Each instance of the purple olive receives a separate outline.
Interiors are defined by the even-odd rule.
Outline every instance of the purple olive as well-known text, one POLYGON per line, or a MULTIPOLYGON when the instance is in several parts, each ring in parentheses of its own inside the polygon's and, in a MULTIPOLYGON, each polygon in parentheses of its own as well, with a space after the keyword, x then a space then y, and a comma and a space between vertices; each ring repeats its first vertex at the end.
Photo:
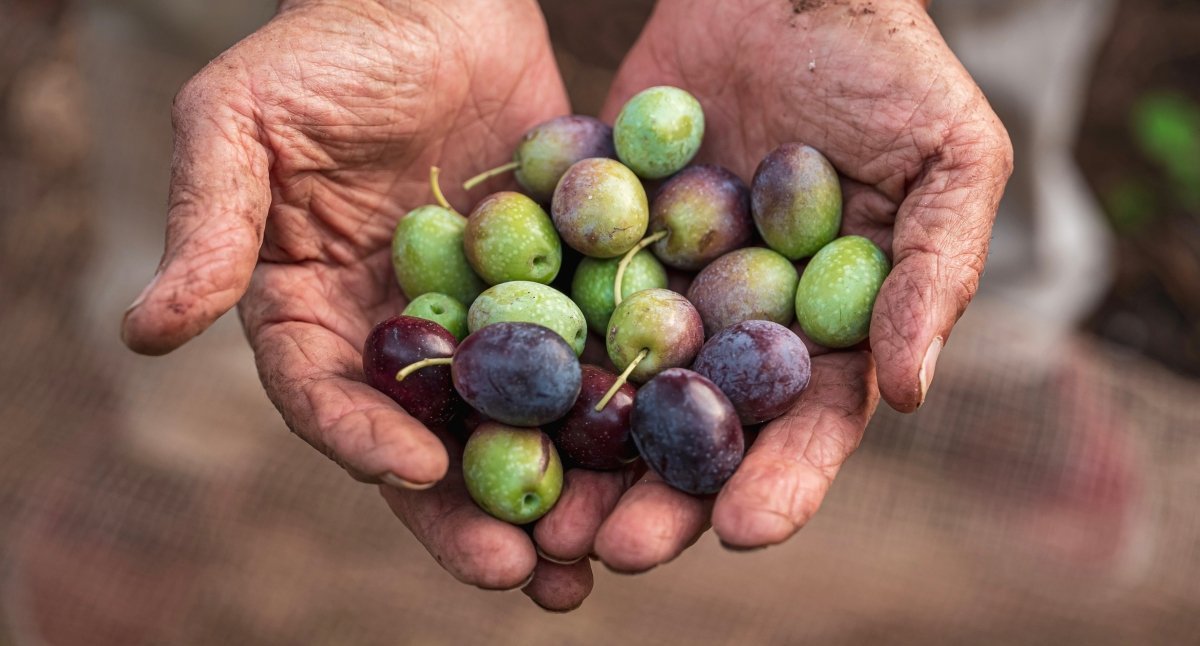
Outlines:
POLYGON ((665 264, 679 269, 698 270, 722 255, 747 244, 753 233, 753 224, 750 214, 750 192, 744 182, 733 173, 719 166, 701 165, 686 168, 662 185, 651 203, 649 234, 666 231, 667 236, 653 244, 654 254, 665 264))
POLYGON ((630 433, 630 416, 636 391, 632 385, 623 384, 600 412, 594 408, 617 379, 615 375, 595 366, 586 364, 582 367, 582 385, 579 397, 565 417, 545 429, 567 462, 584 468, 601 470, 616 469, 635 459, 638 454, 630 433))
POLYGON ((393 399, 411 415, 427 426, 439 426, 450 422, 461 405, 453 386, 450 367, 443 365, 427 367, 410 374, 402 382, 396 379, 398 372, 408 366, 424 359, 452 357, 456 350, 457 342, 452 334, 439 324, 411 316, 398 316, 387 319, 375 326, 366 339, 362 356, 364 373, 369 384, 393 399))
POLYGON ((730 400, 737 411, 742 424, 749 425, 771 420, 788 411, 797 401, 809 383, 811 372, 809 352, 801 339, 788 328, 770 321, 747 320, 726 328, 708 341, 698 355, 692 369, 711 380, 730 400))
POLYGON ((673 367, 660 373, 639 389, 635 400, 632 421, 633 437, 647 465, 670 485, 685 492, 699 495, 716 493, 732 475, 741 462, 745 451, 745 438, 736 411, 728 399, 714 383, 694 371, 673 367))

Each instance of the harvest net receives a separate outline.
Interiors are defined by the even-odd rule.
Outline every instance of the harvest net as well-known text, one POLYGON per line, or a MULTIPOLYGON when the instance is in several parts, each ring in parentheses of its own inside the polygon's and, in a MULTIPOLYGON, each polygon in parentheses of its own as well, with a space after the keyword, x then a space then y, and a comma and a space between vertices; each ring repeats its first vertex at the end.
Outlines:
MULTIPOLYGON (((444 573, 390 514, 372 487, 360 485, 288 433, 259 386, 249 351, 233 316, 166 360, 134 358, 116 340, 121 307, 158 260, 169 148, 169 101, 177 86, 229 35, 211 22, 252 25, 267 8, 214 10, 188 40, 175 37, 171 24, 188 24, 189 13, 152 17, 141 2, 83 5, 59 14, 54 2, 10 2, 0 8, 0 287, 0 644, 159 644, 630 643, 865 643, 1200 643, 1200 385, 1140 356, 1080 333, 1040 334, 1048 323, 986 288, 946 346, 929 402, 915 415, 903 416, 882 408, 815 519, 784 546, 748 554, 725 552, 709 534, 677 561, 632 579, 598 569, 595 590, 581 610, 562 616, 542 613, 517 592, 490 593, 463 586, 444 573)), ((594 110, 606 79, 603 63, 564 50, 562 61, 577 101, 594 110)), ((635 25, 645 3, 619 3, 635 25)))

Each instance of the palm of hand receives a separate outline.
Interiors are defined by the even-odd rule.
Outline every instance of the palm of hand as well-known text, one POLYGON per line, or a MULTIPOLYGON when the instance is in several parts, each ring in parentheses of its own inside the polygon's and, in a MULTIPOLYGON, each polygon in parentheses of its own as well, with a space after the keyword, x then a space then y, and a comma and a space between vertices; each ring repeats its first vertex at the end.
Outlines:
MULTIPOLYGON (((499 1, 490 7, 427 6, 403 16, 373 5, 302 4, 286 9, 268 25, 221 56, 187 85, 176 100, 176 145, 166 253, 155 280, 126 316, 122 335, 135 350, 157 354, 171 350, 204 329, 241 298, 239 310, 265 389, 293 431, 362 480, 400 485, 382 489, 389 505, 454 576, 482 587, 507 588, 523 583, 536 564, 535 550, 525 532, 484 515, 468 499, 442 441, 361 380, 361 347, 372 325, 404 307, 390 263, 390 241, 397 219, 411 208, 433 201, 428 182, 430 165, 441 165, 457 180, 509 156, 516 141, 530 126, 568 111, 566 96, 547 40, 529 37, 545 30, 535 4, 499 1), (444 478, 449 482, 431 491, 414 492, 444 478)), ((463 202, 461 191, 448 189, 449 199, 463 202)))
MULTIPOLYGON (((721 3, 663 0, 622 66, 603 113, 610 122, 631 94, 653 85, 675 85, 690 90, 706 111, 706 138, 697 161, 721 164, 748 180, 761 158, 782 142, 801 141, 823 151, 843 176, 844 218, 842 233, 869 236, 894 258, 895 268, 877 300, 870 338, 872 353, 838 352, 815 357, 812 385, 793 412, 763 428, 740 468, 714 502, 687 496, 646 477, 622 495, 626 482, 597 478, 572 492, 565 507, 602 508, 608 519, 597 523, 593 549, 610 566, 629 571, 645 570, 673 558, 712 523, 721 540, 731 547, 752 548, 781 542, 798 530, 816 510, 841 465, 857 446, 881 391, 898 410, 911 411, 921 403, 933 371, 925 351, 940 344, 974 293, 985 256, 991 221, 1011 165, 1011 152, 1002 126, 916 2, 867 3, 860 9, 843 2, 820 3, 806 12, 781 1, 749 0, 721 3)), ((564 557, 578 554, 584 543, 559 540, 563 522, 552 512, 535 535, 545 550, 564 557)))

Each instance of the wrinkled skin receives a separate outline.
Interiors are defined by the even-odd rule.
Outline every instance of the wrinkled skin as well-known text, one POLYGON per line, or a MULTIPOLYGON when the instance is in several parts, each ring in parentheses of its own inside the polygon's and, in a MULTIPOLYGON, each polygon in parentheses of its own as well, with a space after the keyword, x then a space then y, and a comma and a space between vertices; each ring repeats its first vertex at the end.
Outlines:
POLYGON ((132 349, 148 354, 165 354, 197 335, 237 302, 265 389, 292 430, 362 481, 379 483, 387 504, 447 570, 462 581, 484 588, 507 589, 526 585, 535 602, 557 610, 577 606, 592 579, 579 568, 539 567, 536 575, 550 580, 529 582, 539 558, 526 532, 488 516, 469 499, 440 439, 363 381, 359 351, 372 324, 402 310, 404 302, 390 268, 389 241, 397 219, 407 210, 433 201, 427 183, 431 164, 445 168, 441 184, 461 213, 470 205, 458 187, 468 171, 506 159, 527 128, 570 110, 538 9, 534 2, 460 0, 439 3, 285 2, 276 18, 207 66, 177 96, 173 116, 176 135, 165 254, 154 282, 124 317, 123 338, 132 349))
MULTIPOLYGON (((447 169, 442 186, 455 188, 465 173, 507 159, 524 130, 569 110, 535 4, 521 0, 452 0, 431 4, 328 0, 284 3, 279 17, 205 68, 178 96, 174 116, 176 135, 166 250, 156 278, 125 316, 122 337, 137 352, 162 355, 185 343, 237 302, 264 386, 292 430, 362 480, 379 483, 388 505, 447 570, 464 582, 494 590, 520 586, 540 606, 563 611, 579 606, 593 584, 586 556, 593 551, 612 569, 638 572, 673 559, 710 524, 728 545, 747 549, 784 541, 813 515, 837 470, 859 442, 880 391, 895 408, 911 411, 922 401, 934 367, 924 356, 935 336, 944 339, 975 291, 998 199, 1011 168, 1011 150, 1003 128, 915 0, 874 0, 869 14, 837 0, 797 14, 786 0, 663 0, 622 68, 602 116, 609 123, 630 95, 661 82, 688 87, 706 108, 707 137, 697 162, 721 163, 748 180, 759 159, 780 142, 801 140, 823 151, 846 178, 844 231, 868 235, 892 255, 897 266, 882 289, 872 325, 871 353, 843 352, 814 357, 812 382, 795 409, 763 430, 740 468, 716 500, 687 496, 637 472, 568 472, 562 499, 533 529, 538 551, 523 530, 495 520, 474 506, 439 439, 361 380, 359 349, 372 324, 404 307, 389 264, 389 236, 403 211, 431 201, 425 181, 431 163, 447 169)), ((448 195, 461 211, 468 205, 461 190, 448 195)))
POLYGON ((693 497, 668 487, 652 475, 577 474, 556 508, 537 525, 534 536, 545 553, 564 561, 594 552, 610 569, 638 573, 673 559, 711 525, 723 543, 733 549, 753 549, 782 542, 799 530, 816 511, 840 467, 858 445, 880 395, 898 411, 913 411, 924 401, 941 344, 975 292, 986 255, 992 221, 1013 161, 1006 132, 971 79, 956 60, 917 0, 790 2, 783 0, 661 0, 617 77, 601 118, 612 119, 626 99, 645 87, 669 83, 687 88, 702 102, 707 118, 706 140, 696 163, 720 163, 747 180, 762 157, 782 142, 801 141, 821 150, 842 174, 845 205, 842 232, 869 236, 893 258, 895 267, 879 294, 871 325, 870 352, 814 352, 810 385, 792 411, 763 428, 738 470, 716 498, 693 497), (589 522, 581 523, 582 509, 591 511, 589 522))

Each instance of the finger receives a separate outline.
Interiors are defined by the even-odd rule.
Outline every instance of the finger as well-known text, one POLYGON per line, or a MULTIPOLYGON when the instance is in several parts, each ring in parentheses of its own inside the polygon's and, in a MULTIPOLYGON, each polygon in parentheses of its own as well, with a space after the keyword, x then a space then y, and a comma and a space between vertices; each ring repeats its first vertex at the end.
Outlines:
POLYGON ((459 581, 485 589, 508 590, 528 585, 532 580, 537 558, 532 542, 521 528, 491 517, 481 510, 470 498, 456 468, 443 482, 428 490, 416 491, 380 486, 381 494, 393 512, 408 528, 440 565, 459 581))
POLYGON ((788 538, 807 522, 817 510, 840 466, 859 444, 864 430, 878 400, 871 355, 865 352, 842 352, 816 357, 813 361, 811 382, 800 401, 789 413, 765 426, 733 476, 718 495, 713 511, 712 524, 721 541, 731 547, 747 549, 780 543, 788 538))
POLYGON ((1003 189, 1012 167, 1011 147, 999 124, 985 124, 969 135, 959 134, 965 141, 947 144, 909 193, 898 211, 892 244, 894 267, 882 287, 875 304, 870 332, 871 346, 879 365, 879 384, 884 397, 893 408, 906 413, 916 409, 923 401, 933 377, 938 355, 952 328, 976 292, 988 249, 992 225, 1003 189))
POLYGON ((612 472, 604 472, 579 469, 572 469, 566 473, 564 488, 558 501, 548 514, 535 525, 533 535, 535 542, 544 558, 561 563, 571 563, 584 558, 593 552, 595 537, 601 525, 615 507, 623 494, 632 483, 634 471, 629 469, 612 472))
POLYGON ((595 539, 595 553, 610 569, 625 573, 636 573, 645 571, 674 559, 697 539, 707 527, 712 501, 711 497, 698 497, 684 493, 669 486, 651 472, 629 489, 600 528, 595 539))
POLYGON ((171 175, 165 251, 155 276, 126 312, 122 324, 122 337, 127 346, 139 353, 157 355, 168 353, 207 328, 211 323, 237 303, 247 287, 261 245, 263 226, 271 199, 268 180, 269 156, 258 140, 258 130, 248 108, 229 103, 242 93, 221 83, 206 80, 203 73, 184 88, 176 98, 173 114, 175 141, 171 175))
POLYGON ((358 479, 374 482, 382 481, 413 488, 427 487, 440 480, 446 473, 449 458, 441 441, 388 397, 363 381, 360 351, 340 336, 318 324, 291 321, 263 325, 252 338, 259 374, 268 395, 292 430, 310 444, 335 460, 358 479))
POLYGON ((535 602, 539 607, 552 612, 569 612, 580 607, 593 588, 594 579, 590 562, 587 559, 566 565, 554 563, 545 559, 539 559, 531 582, 522 588, 522 592, 535 602))

